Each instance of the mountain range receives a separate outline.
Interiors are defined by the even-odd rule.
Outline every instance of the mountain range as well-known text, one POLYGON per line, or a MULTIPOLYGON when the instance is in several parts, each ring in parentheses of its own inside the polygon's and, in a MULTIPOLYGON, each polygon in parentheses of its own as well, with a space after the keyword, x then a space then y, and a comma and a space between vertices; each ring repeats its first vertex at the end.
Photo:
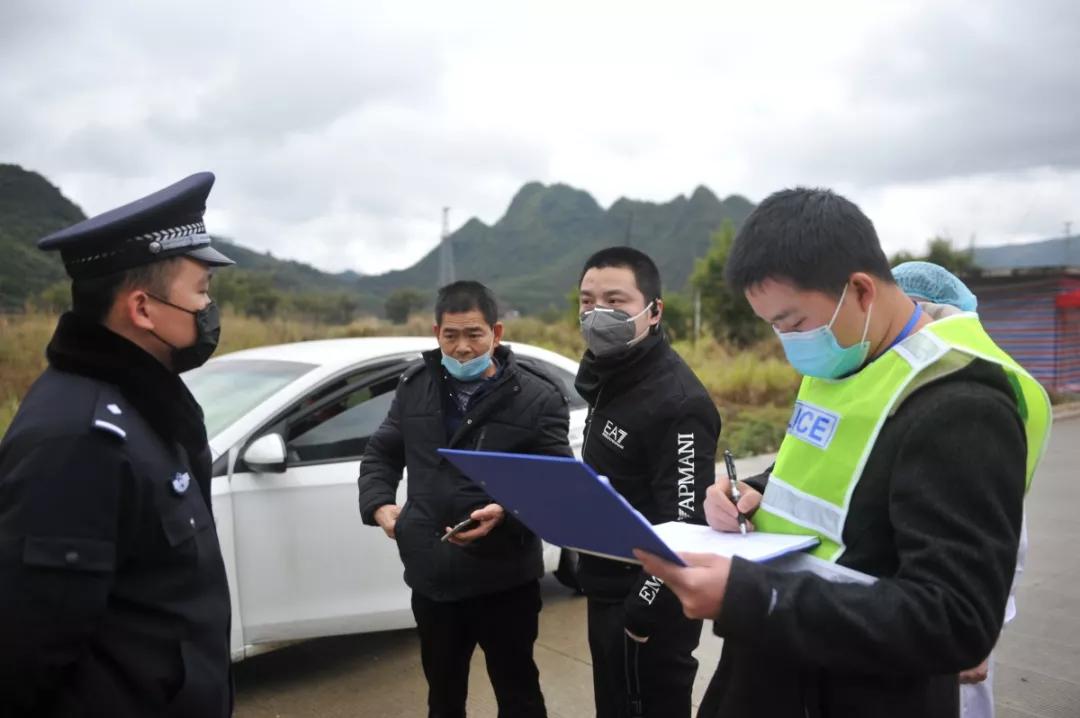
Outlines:
MULTIPOLYGON (((491 286, 505 308, 529 314, 564 306, 585 258, 602 247, 625 243, 643 250, 658 262, 666 292, 685 290, 696 258, 705 255, 712 235, 728 219, 738 228, 754 206, 738 194, 721 199, 704 186, 662 204, 621 198, 605 210, 589 193, 563 184, 544 185, 533 181, 519 189, 502 217, 490 226, 473 217, 449 237, 458 278, 474 278, 491 286)), ((0 310, 14 311, 43 290, 65 278, 58 256, 37 251, 36 239, 85 217, 81 209, 43 176, 11 164, 0 164, 0 257, 0 310)), ((276 291, 295 294, 350 293, 363 311, 381 314, 385 299, 396 289, 411 288, 433 294, 438 282, 439 246, 408 269, 368 277, 354 272, 329 274, 301 262, 280 259, 229 240, 215 241, 246 273, 267 279, 276 291)))
MULTIPOLYGON (((457 278, 475 278, 488 284, 504 304, 527 314, 565 305, 565 298, 575 285, 582 265, 589 255, 603 247, 622 244, 639 248, 657 261, 666 291, 685 289, 696 259, 706 254, 712 234, 728 219, 738 227, 754 207, 747 199, 734 195, 722 200, 705 187, 698 187, 689 198, 681 195, 664 204, 621 199, 605 210, 587 192, 562 184, 528 183, 517 192, 503 217, 490 226, 473 218, 450 236, 457 278)), ((438 280, 439 248, 435 248, 411 268, 359 279, 358 286, 365 292, 380 295, 399 287, 434 288, 438 280)))

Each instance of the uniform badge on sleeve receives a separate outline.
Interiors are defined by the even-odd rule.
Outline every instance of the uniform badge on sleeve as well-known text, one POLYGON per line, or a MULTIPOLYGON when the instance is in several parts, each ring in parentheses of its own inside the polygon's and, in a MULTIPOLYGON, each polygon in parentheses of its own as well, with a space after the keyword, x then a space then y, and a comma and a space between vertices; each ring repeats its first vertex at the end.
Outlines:
POLYGON ((182 495, 186 492, 190 484, 190 477, 187 472, 179 473, 178 471, 175 475, 171 483, 172 488, 175 494, 182 495))

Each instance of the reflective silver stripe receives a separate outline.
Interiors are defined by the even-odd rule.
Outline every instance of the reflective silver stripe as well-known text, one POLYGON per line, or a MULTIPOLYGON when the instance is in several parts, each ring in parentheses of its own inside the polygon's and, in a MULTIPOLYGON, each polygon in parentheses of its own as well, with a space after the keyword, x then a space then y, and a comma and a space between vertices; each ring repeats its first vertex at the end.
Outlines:
POLYGON ((211 240, 202 222, 196 222, 151 232, 127 239, 124 243, 107 252, 102 251, 87 255, 75 257, 65 257, 65 264, 70 266, 83 264, 109 258, 125 252, 133 248, 141 248, 144 241, 149 243, 145 246, 153 254, 182 247, 198 247, 211 245, 211 240), (131 243, 138 243, 135 247, 131 243))
POLYGON ((207 236, 204 223, 200 221, 149 232, 129 239, 128 242, 156 241, 163 242, 174 238, 198 235, 207 236))
POLYGON ((167 251, 182 247, 188 247, 209 246, 211 243, 211 237, 206 234, 194 234, 180 237, 175 237, 159 240, 161 250, 167 251))
POLYGON ((842 531, 846 518, 846 511, 819 498, 795 488, 781 479, 774 473, 770 475, 762 501, 762 507, 771 513, 812 530, 830 539, 836 543, 842 544, 842 531))
POLYGON ((832 561, 827 561, 810 554, 802 552, 797 552, 769 561, 769 566, 783 571, 809 571, 834 582, 870 585, 877 581, 876 577, 840 565, 832 561))
POLYGON ((108 431, 115 434, 121 438, 126 438, 126 431, 112 423, 101 420, 95 420, 94 425, 98 428, 108 431))
POLYGON ((918 332, 911 335, 894 347, 895 351, 911 365, 913 369, 917 372, 937 361, 950 350, 950 346, 931 332, 918 332))

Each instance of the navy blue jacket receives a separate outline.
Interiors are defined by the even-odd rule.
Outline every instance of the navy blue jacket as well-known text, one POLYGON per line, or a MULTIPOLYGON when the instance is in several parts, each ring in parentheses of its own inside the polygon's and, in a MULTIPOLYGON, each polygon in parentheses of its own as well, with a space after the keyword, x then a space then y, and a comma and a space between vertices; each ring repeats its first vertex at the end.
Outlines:
POLYGON ((51 367, 32 385, 0 447, 0 716, 227 716, 231 711, 228 586, 210 506, 210 456, 200 409, 177 376, 140 348, 93 322, 70 314, 63 316, 48 351, 51 367))

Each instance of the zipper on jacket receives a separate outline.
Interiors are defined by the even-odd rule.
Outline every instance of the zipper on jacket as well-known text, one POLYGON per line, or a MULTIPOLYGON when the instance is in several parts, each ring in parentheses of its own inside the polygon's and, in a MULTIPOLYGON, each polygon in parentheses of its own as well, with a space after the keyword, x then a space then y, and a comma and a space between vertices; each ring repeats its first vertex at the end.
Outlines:
POLYGON ((631 718, 642 718, 644 714, 644 706, 641 694, 639 667, 640 646, 637 642, 624 635, 624 670, 631 718), (632 662, 633 669, 631 672, 631 653, 633 657, 632 662))
POLYGON ((451 448, 458 445, 458 440, 462 439, 479 416, 485 419, 500 406, 491 407, 486 413, 479 411, 480 407, 489 408, 492 400, 504 401, 507 390, 507 385, 513 377, 505 375, 494 388, 482 397, 478 403, 469 407, 468 411, 463 415, 461 424, 453 436, 449 437, 448 444, 451 448))
POLYGON ((585 434, 583 439, 582 452, 582 461, 585 457, 585 453, 591 433, 591 429, 595 411, 598 405, 603 392, 604 386, 601 386, 597 393, 595 404, 590 405, 586 420, 585 434))

